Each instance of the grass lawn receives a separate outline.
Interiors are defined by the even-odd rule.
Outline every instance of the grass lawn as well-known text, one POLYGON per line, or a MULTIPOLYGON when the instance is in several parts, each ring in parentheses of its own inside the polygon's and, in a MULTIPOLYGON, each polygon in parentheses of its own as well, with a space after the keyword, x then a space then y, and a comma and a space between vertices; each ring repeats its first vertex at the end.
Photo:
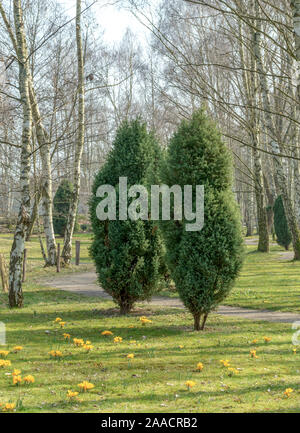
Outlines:
POLYGON ((236 283, 234 288, 224 304, 238 306, 261 309, 279 310, 300 313, 300 262, 289 260, 282 260, 283 249, 276 245, 271 247, 270 254, 258 253, 255 246, 247 246, 247 253, 245 262, 241 274, 236 283))
MULTIPOLYGON (((240 275, 237 280, 233 289, 229 296, 223 303, 225 305, 237 306, 256 309, 265 309, 285 311, 300 313, 300 262, 295 262, 291 260, 282 260, 283 249, 276 245, 271 245, 271 252, 268 254, 256 252, 256 245, 247 245, 244 265, 240 275)), ((179 296, 175 291, 165 290, 162 294, 173 297, 179 296)))
MULTIPOLYGON (((76 234, 73 238, 73 253, 72 264, 68 269, 61 268, 62 273, 76 272, 77 271, 84 272, 93 269, 93 265, 88 253, 88 248, 91 242, 91 234, 76 234), (78 239, 81 243, 80 252, 80 266, 75 266, 75 243, 78 239)), ((26 247, 28 251, 27 256, 28 256, 27 271, 28 280, 37 282, 44 277, 55 274, 55 269, 47 267, 45 269, 41 253, 39 241, 37 237, 33 236, 31 241, 26 243, 26 247)), ((7 267, 9 264, 9 257, 13 236, 12 234, 6 234, 0 233, 0 253, 3 253, 7 262, 7 267)), ((61 244, 61 249, 63 245, 63 238, 57 238, 56 241, 61 244)), ((45 241, 43 246, 46 248, 45 241)))
MULTIPOLYGON (((236 318, 226 318, 213 314, 209 316, 206 332, 193 332, 191 315, 182 310, 157 308, 140 305, 132 315, 119 318, 112 302, 42 287, 41 278, 55 274, 53 269, 41 269, 38 240, 34 239, 28 244, 29 254, 28 280, 24 287, 25 307, 20 310, 8 310, 7 305, 7 296, 0 293, 0 321, 5 323, 7 332, 7 345, 0 348, 10 352, 5 359, 11 361, 11 366, 0 368, 0 404, 16 403, 18 412, 265 412, 300 412, 300 346, 294 354, 291 340, 293 331, 290 325, 248 321, 236 318), (34 384, 16 386, 12 385, 12 369, 21 369, 21 376, 34 375, 34 384), (95 385, 91 391, 79 394, 78 400, 68 401, 67 390, 79 391, 78 384, 85 380, 95 385), (75 347, 72 341, 74 337, 92 341, 93 349, 87 353, 83 347, 75 347), (231 376, 230 370, 220 364, 220 359, 229 360, 230 366, 239 369, 231 376), (62 359, 50 359, 50 350, 62 351, 62 359), (144 314, 153 322, 143 326, 138 318, 144 314), (64 329, 53 322, 59 316, 66 322, 64 329), (196 383, 189 392, 185 385, 188 379, 196 383), (289 398, 283 394, 288 387, 294 389, 289 398), (103 330, 113 331, 113 336, 101 336, 103 330), (71 334, 71 342, 65 341, 63 336, 65 332, 71 334), (114 344, 114 336, 122 336, 123 342, 114 344), (196 372, 198 362, 204 363, 202 372, 196 372), (257 358, 250 358, 250 350, 257 350, 257 358), (14 346, 24 346, 20 352, 15 353, 14 346), (271 342, 264 343, 264 336, 271 337, 271 342), (127 354, 135 354, 132 360, 127 359, 127 354)), ((286 311, 299 311, 300 287, 297 283, 299 263, 278 261, 281 250, 275 245, 269 255, 254 253, 255 246, 247 246, 248 251, 243 271, 227 303, 256 308, 266 307, 286 311)), ((87 254, 89 239, 87 235, 82 235, 82 265, 62 272, 90 269, 92 265, 87 254)), ((0 235, 0 251, 8 254, 11 241, 7 235, 0 235)))
POLYGON ((26 293, 26 308, 12 311, 6 309, 6 300, 1 296, 0 318, 7 326, 7 345, 0 348, 11 351, 7 357, 12 363, 11 367, 0 368, 0 403, 18 402, 18 411, 29 412, 248 412, 300 412, 300 347, 294 355, 291 342, 292 331, 290 325, 278 324, 269 324, 211 315, 205 333, 192 332, 190 315, 181 310, 165 310, 142 307, 129 317, 118 318, 111 302, 58 291, 27 286, 26 293), (80 401, 68 401, 66 395, 68 390, 79 391, 78 384, 86 380, 96 385, 93 390, 79 395, 80 401), (92 341, 93 349, 87 354, 83 348, 64 341, 63 332, 69 333, 74 337, 92 341), (36 383, 28 385, 12 386, 12 369, 20 369, 22 377, 33 374, 36 383), (238 373, 230 378, 228 368, 221 366, 220 359, 227 359, 232 367, 238 368, 238 373), (122 343, 113 343, 113 336, 104 337, 100 334, 105 329, 124 339, 122 343), (50 350, 60 350, 64 356, 60 359, 50 359, 50 350), (147 315, 153 322, 143 326, 139 320, 139 315, 147 315), (53 321, 59 316, 66 322, 64 330, 53 321), (186 380, 193 380, 196 384, 189 392, 185 385, 186 380), (284 395, 285 388, 295 389, 289 398, 284 395), (201 373, 195 371, 198 362, 202 362, 204 367, 201 373), (12 348, 17 345, 24 346, 22 351, 15 353, 12 348), (257 358, 252 359, 249 352, 253 349, 257 350, 257 358), (129 362, 126 356, 133 353, 135 357, 129 362), (271 337, 269 344, 264 342, 264 336, 271 337), (256 338, 258 343, 251 343, 256 338))

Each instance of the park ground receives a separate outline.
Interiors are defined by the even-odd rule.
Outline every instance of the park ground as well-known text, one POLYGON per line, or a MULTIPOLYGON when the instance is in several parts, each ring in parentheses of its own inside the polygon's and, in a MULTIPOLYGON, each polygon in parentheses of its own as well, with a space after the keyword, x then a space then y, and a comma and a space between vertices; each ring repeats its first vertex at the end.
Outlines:
MULTIPOLYGON (((24 286, 25 306, 19 310, 10 310, 7 306, 7 295, 0 293, 0 321, 5 323, 7 332, 7 346, 0 346, 0 351, 9 351, 4 359, 12 361, 10 367, 0 367, 0 404, 15 403, 17 412, 248 412, 300 412, 300 347, 292 344, 293 331, 291 324, 262 322, 210 314, 205 332, 193 332, 191 316, 185 310, 139 304, 133 313, 126 317, 119 317, 116 308, 110 300, 76 294, 46 286, 46 282, 55 276, 55 269, 43 268, 37 238, 27 245, 29 258, 26 282, 24 286), (31 384, 13 385, 13 369, 20 370, 22 378, 32 375, 36 381, 31 384), (95 387, 70 400, 67 396, 68 390, 80 391, 78 384, 86 380, 95 387), (88 340, 93 347, 90 351, 73 345, 73 338, 88 340), (60 358, 51 358, 51 350, 62 352, 60 358), (139 318, 145 316, 152 321, 143 325, 139 318), (227 360, 233 370, 223 366, 220 360, 227 360), (103 330, 110 330, 114 335, 102 336, 103 330), (204 366, 201 372, 195 370, 200 361, 204 366), (188 380, 195 383, 189 390, 185 384, 188 380), (55 318, 61 318, 65 324, 62 328, 55 318), (122 342, 114 343, 115 336, 122 337, 122 342), (288 396, 284 393, 289 387, 293 390, 288 396), (63 337, 64 332, 70 334, 70 340, 63 337), (15 351, 14 346, 21 346, 23 350, 15 351), (254 349, 257 357, 250 357, 254 349), (131 353, 135 357, 127 358, 131 353)), ((223 304, 243 307, 300 313, 300 264, 295 262, 277 245, 272 245, 270 254, 256 253, 255 239, 248 242, 245 264, 232 292, 223 304)), ((92 270, 93 266, 88 255, 89 235, 79 235, 74 240, 81 240, 81 266, 61 271, 67 276, 70 272, 83 272, 92 270)), ((9 235, 0 234, 0 251, 8 257, 11 240, 9 235)), ((175 292, 166 288, 162 294, 172 297, 177 296, 175 292)))

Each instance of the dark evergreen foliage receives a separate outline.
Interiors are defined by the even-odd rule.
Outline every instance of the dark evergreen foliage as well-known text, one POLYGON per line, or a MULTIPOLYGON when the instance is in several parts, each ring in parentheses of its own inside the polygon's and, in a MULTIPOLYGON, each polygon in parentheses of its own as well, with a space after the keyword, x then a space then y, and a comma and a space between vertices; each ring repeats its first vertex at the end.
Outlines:
POLYGON ((277 243, 281 246, 288 250, 292 240, 292 237, 290 232, 288 226, 283 203, 281 196, 278 196, 274 204, 274 225, 277 243))
MULTIPOLYGON (((69 211, 70 204, 73 196, 73 185, 69 180, 64 179, 59 186, 54 197, 53 204, 53 223, 55 235, 56 234, 60 236, 64 236, 64 233, 67 222, 69 211)), ((74 231, 78 231, 78 224, 76 220, 74 231)))
MULTIPOLYGON (((90 204, 90 215, 94 237, 90 252, 96 266, 99 282, 105 291, 110 294, 115 302, 119 305, 121 314, 127 314, 132 308, 135 302, 141 300, 148 300, 158 289, 162 274, 166 271, 163 259, 163 244, 157 222, 148 220, 133 220, 120 221, 118 217, 118 207, 119 195, 118 186, 120 177, 127 177, 128 189, 133 185, 143 185, 148 187, 155 177, 160 159, 160 149, 152 134, 147 132, 146 125, 137 120, 130 122, 124 122, 117 131, 112 150, 107 161, 96 176, 93 187, 93 194, 90 204), (117 219, 113 221, 101 221, 97 218, 96 210, 101 198, 95 197, 98 187, 107 184, 115 186, 117 191, 117 219)), ((129 198, 128 205, 133 201, 129 198)))
POLYGON ((230 154, 213 122, 206 115, 202 110, 194 113, 190 121, 183 121, 171 140, 165 168, 162 173, 163 181, 170 186, 176 184, 180 185, 183 189, 184 185, 193 185, 194 192, 196 185, 204 185, 205 189, 204 198, 204 228, 200 231, 186 231, 185 226, 188 221, 166 221, 161 224, 166 243, 167 253, 167 261, 171 274, 183 303, 194 316, 194 326, 196 330, 203 329, 208 315, 213 310, 226 298, 242 265, 243 247, 242 230, 239 211, 232 190, 232 166, 230 154))

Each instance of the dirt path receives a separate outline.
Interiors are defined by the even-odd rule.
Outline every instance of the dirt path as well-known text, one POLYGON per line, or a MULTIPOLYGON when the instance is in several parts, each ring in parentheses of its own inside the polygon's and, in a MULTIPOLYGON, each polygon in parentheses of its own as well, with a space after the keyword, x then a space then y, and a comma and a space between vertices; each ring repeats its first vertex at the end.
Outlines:
MULTIPOLYGON (((44 285, 83 295, 111 299, 97 283, 97 275, 93 272, 87 272, 85 273, 75 273, 71 275, 58 276, 44 283, 44 285)), ((256 310, 237 307, 225 306, 220 306, 217 311, 217 314, 240 317, 244 319, 282 323, 292 323, 296 321, 300 321, 300 314, 270 311, 271 310, 256 310)), ((149 304, 157 306, 164 306, 174 308, 183 308, 183 304, 179 299, 175 298, 161 297, 157 296, 152 298, 149 304)))

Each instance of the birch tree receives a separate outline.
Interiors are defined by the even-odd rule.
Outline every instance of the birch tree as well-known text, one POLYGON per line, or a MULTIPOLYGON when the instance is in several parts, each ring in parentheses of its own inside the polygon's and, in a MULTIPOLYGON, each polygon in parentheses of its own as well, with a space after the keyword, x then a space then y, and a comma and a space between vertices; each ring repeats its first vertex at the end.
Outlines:
MULTIPOLYGON (((258 233, 259 237, 258 244, 258 251, 263 252, 269 252, 269 236, 267 218, 267 213, 265 204, 265 200, 263 178, 261 156, 259 151, 260 143, 259 121, 256 108, 258 101, 258 93, 257 78, 255 74, 248 72, 255 69, 255 61, 252 55, 250 53, 250 64, 246 65, 246 56, 243 35, 243 25, 241 22, 239 26, 240 33, 239 37, 240 53, 241 62, 243 69, 242 73, 243 77, 244 90, 246 101, 246 107, 245 111, 252 145, 252 149, 254 164, 254 175, 255 193, 257 209, 258 233)), ((251 37, 255 37, 253 33, 251 37)))
MULTIPOLYGON (((28 85, 31 108, 32 115, 35 126, 37 140, 41 157, 42 165, 41 188, 41 196, 43 211, 44 228, 48 255, 46 264, 54 266, 56 263, 56 245, 53 227, 52 210, 52 182, 49 138, 46 130, 43 124, 34 88, 33 79, 29 65, 28 67, 28 85)), ((18 42, 2 5, 0 7, 0 12, 14 48, 17 53, 18 48, 18 42)), ((25 30, 23 27, 23 34, 25 46, 28 54, 25 30)), ((27 60, 29 64, 30 57, 27 60)))
POLYGON ((28 53, 25 35, 21 4, 21 0, 13 0, 14 19, 16 35, 16 51, 19 69, 19 89, 23 113, 22 139, 21 160, 20 180, 21 194, 21 203, 10 256, 9 285, 9 301, 10 307, 22 307, 23 303, 22 282, 22 266, 24 249, 26 232, 29 222, 30 200, 30 187, 29 183, 30 169, 31 142, 32 128, 32 115, 29 91, 30 80, 29 75, 29 70, 28 53))
POLYGON ((274 168, 274 175, 277 179, 277 183, 280 189, 288 223, 289 228, 291 233, 295 260, 300 260, 300 233, 293 204, 288 189, 288 184, 286 175, 279 155, 282 151, 276 137, 277 137, 276 128, 271 114, 272 110, 271 105, 268 85, 262 59, 261 46, 261 23, 259 13, 259 9, 257 0, 254 0, 255 20, 253 43, 253 50, 256 61, 256 65, 258 74, 262 96, 262 102, 264 110, 264 114, 265 122, 270 134, 270 146, 273 152, 274 168))
POLYGON ((75 149, 74 175, 74 179, 73 183, 74 187, 73 198, 70 205, 69 213, 64 238, 64 245, 62 253, 62 257, 65 264, 70 264, 72 253, 72 238, 75 224, 79 198, 81 175, 81 161, 84 144, 85 128, 85 97, 84 74, 84 63, 81 28, 81 0, 76 0, 76 36, 77 56, 78 78, 78 132, 75 149))
MULTIPOLYGON (((300 120, 300 0, 291 0, 291 7, 293 19, 294 39, 294 58, 295 62, 294 79, 294 85, 296 90, 295 95, 295 116, 299 122, 300 120)), ((298 224, 300 225, 300 182, 299 163, 294 161, 296 177, 295 188, 295 195, 296 215, 298 224)), ((295 135, 296 139, 295 147, 297 151, 297 155, 299 155, 299 140, 300 138, 299 123, 294 128, 298 131, 295 135)))
POLYGON ((300 103, 300 0, 291 0, 291 5, 293 17, 294 34, 295 42, 295 58, 297 63, 296 76, 297 96, 298 106, 300 103))

